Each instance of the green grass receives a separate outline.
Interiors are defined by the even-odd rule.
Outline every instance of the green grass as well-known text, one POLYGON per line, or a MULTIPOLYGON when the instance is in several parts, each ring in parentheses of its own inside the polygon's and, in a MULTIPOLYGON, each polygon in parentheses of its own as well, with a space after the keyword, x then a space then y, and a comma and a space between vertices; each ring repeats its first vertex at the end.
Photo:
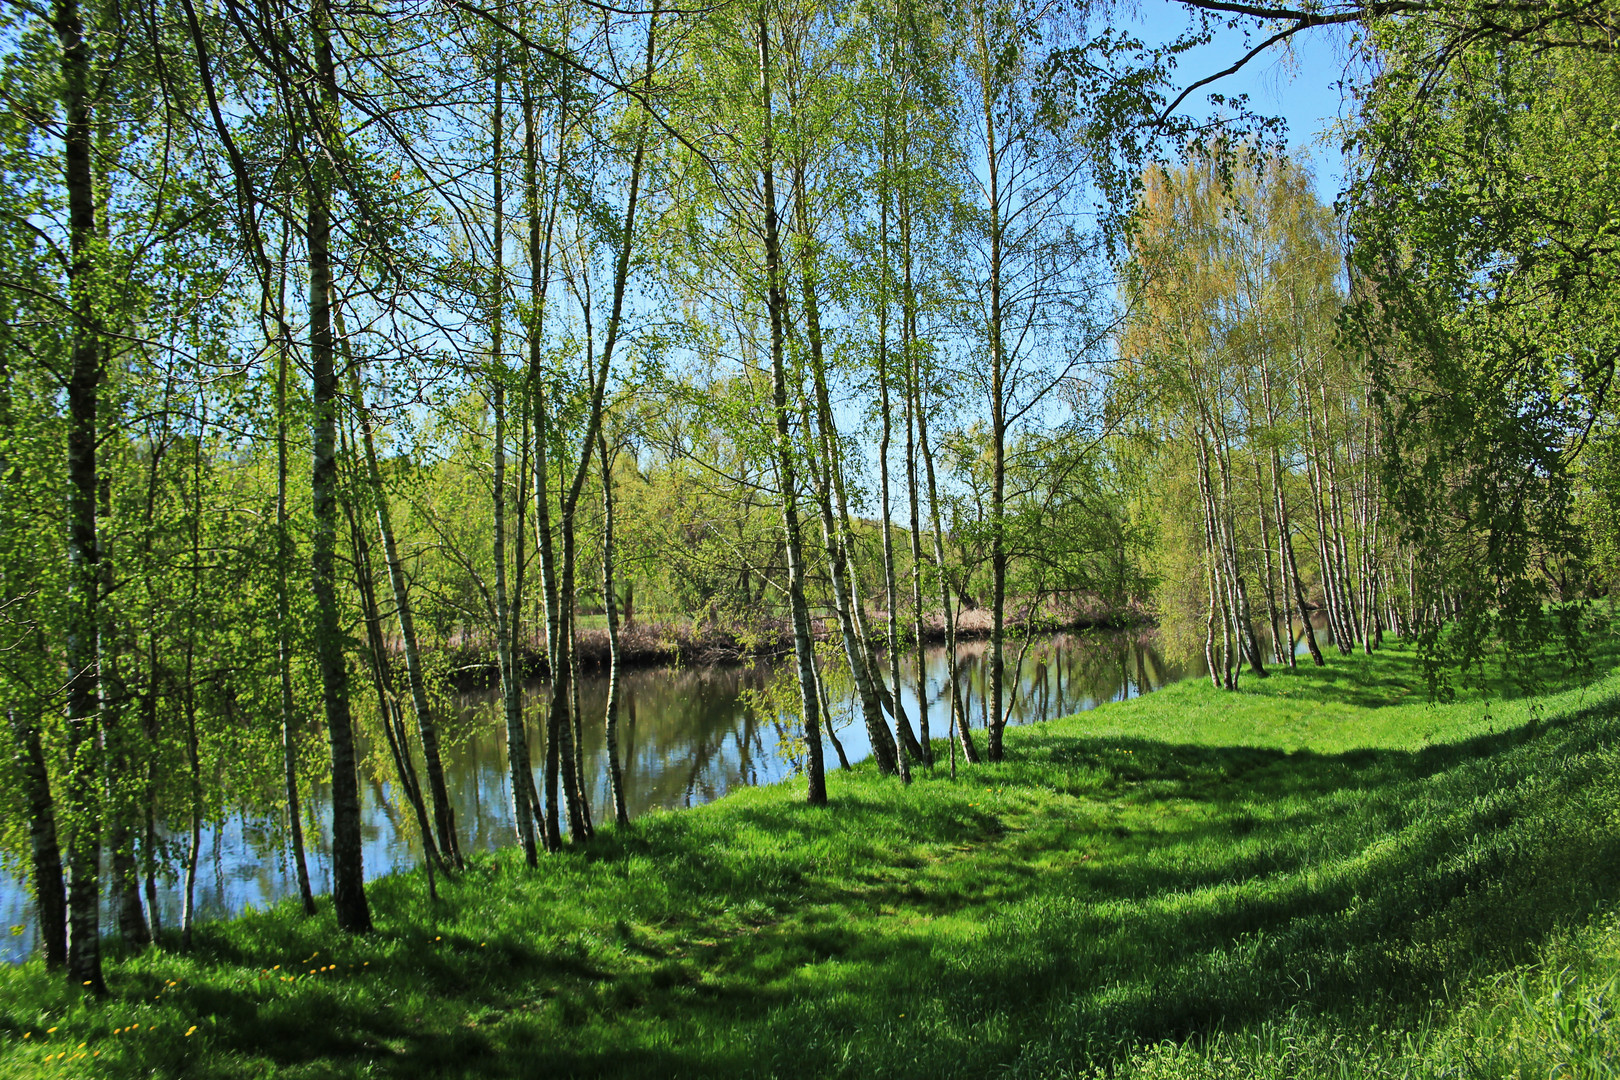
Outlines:
POLYGON ((377 933, 345 939, 327 914, 305 923, 290 905, 203 928, 190 955, 155 950, 110 965, 111 1000, 87 1004, 32 964, 0 971, 0 1075, 251 1077, 805 1076, 1247 1078, 1620 1076, 1620 907, 1620 672, 1607 652, 1593 682, 1533 697, 1479 696, 1432 708, 1411 654, 1393 646, 1374 658, 1334 658, 1326 671, 1281 672, 1232 696, 1197 682, 1010 734, 1008 763, 921 778, 908 790, 865 769, 830 776, 831 806, 805 808, 802 782, 743 791, 705 808, 653 815, 525 872, 511 851, 481 861, 430 907, 419 875, 379 881, 371 890, 377 933))

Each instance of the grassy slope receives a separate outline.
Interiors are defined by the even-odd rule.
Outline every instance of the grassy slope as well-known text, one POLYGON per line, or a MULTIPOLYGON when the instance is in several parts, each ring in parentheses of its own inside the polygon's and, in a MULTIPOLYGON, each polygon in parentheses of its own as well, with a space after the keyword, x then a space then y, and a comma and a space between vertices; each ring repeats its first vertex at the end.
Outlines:
POLYGON ((1282 672, 1234 697, 1196 682, 1010 735, 1010 763, 921 779, 908 791, 863 769, 830 777, 831 807, 802 807, 802 784, 750 790, 698 810, 653 815, 525 874, 508 851, 482 861, 430 908, 417 875, 375 886, 376 935, 345 940, 326 915, 306 924, 288 906, 202 929, 192 955, 151 952, 112 967, 113 1000, 86 1006, 30 965, 0 971, 0 1075, 223 1076, 1069 1076, 1103 1071, 1147 1077, 1538 1076, 1567 1061, 1581 1078, 1620 1074, 1620 1035, 1610 1030, 1620 968, 1620 670, 1612 653, 1600 658, 1598 681, 1557 695, 1426 706, 1411 655, 1392 648, 1374 658, 1335 659, 1327 671, 1282 672))

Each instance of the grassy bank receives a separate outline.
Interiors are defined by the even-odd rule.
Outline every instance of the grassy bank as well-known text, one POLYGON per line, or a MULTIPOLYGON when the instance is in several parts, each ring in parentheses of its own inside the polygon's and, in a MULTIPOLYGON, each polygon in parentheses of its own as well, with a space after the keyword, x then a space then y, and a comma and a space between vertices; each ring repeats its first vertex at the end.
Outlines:
POLYGON ((32 965, 0 971, 0 1075, 275 1077, 420 1076, 1419 1077, 1620 1076, 1620 986, 1620 675, 1612 651, 1600 658, 1595 682, 1536 697, 1479 695, 1442 707, 1427 706, 1413 657, 1393 647, 1376 658, 1335 658, 1327 671, 1281 672, 1233 697, 1196 682, 1010 735, 1008 764, 922 777, 908 791, 863 769, 830 777, 831 807, 804 808, 801 783, 749 790, 696 810, 652 815, 526 873, 508 851, 481 861, 430 907, 418 876, 384 880, 371 889, 378 932, 348 940, 323 916, 305 923, 287 906, 202 929, 190 955, 153 951, 111 965, 112 1000, 86 1005, 32 965))

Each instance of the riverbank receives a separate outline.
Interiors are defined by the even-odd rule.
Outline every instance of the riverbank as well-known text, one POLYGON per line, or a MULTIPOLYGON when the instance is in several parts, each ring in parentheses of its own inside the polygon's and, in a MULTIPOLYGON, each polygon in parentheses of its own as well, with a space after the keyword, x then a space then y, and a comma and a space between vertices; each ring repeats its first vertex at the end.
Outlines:
POLYGON ((654 814, 525 871, 511 850, 481 860, 430 905, 420 875, 387 879, 370 888, 378 932, 355 940, 338 934, 327 912, 307 923, 289 905, 201 928, 190 955, 153 951, 109 965, 112 999, 87 1005, 31 964, 0 971, 0 1075, 153 1076, 1094 1076, 1102 1070, 1137 1078, 1544 1076, 1613 1076, 1620 1048, 1612 1023, 1620 964, 1620 752, 1620 658, 1609 647, 1593 683, 1535 697, 1477 696, 1431 708, 1413 656, 1397 648, 1248 683, 1236 697, 1193 681, 1071 718, 1008 732, 1010 761, 949 776, 943 767, 906 789, 866 768, 829 775, 830 807, 804 807, 802 782, 745 790, 698 810, 654 814))
MULTIPOLYGON (((792 629, 787 617, 760 617, 748 623, 712 618, 640 618, 619 630, 620 663, 624 669, 712 664, 732 664, 784 656, 792 651, 792 629)), ((1154 622, 1142 608, 1100 608, 1076 612, 1042 613, 1032 618, 1010 610, 1006 632, 1008 641, 1016 642, 1026 636, 1090 630, 1122 630, 1151 627, 1154 622)), ((458 690, 493 684, 500 675, 492 643, 459 643, 431 652, 458 690)), ((611 650, 605 623, 599 615, 592 620, 603 625, 582 625, 576 632, 576 645, 583 669, 606 670, 611 650)), ((959 642, 986 640, 992 635, 992 616, 988 609, 976 608, 958 614, 957 637, 959 642)), ((527 678, 546 678, 548 667, 543 635, 536 635, 519 650, 519 659, 527 678)), ((943 617, 933 613, 924 620, 922 643, 926 646, 943 645, 947 638, 943 617)), ((835 617, 825 616, 812 619, 812 632, 817 641, 833 640, 841 634, 835 617)), ((867 624, 875 646, 886 646, 886 611, 867 612, 867 624)), ((908 620, 902 627, 902 637, 909 646, 914 637, 908 620)))

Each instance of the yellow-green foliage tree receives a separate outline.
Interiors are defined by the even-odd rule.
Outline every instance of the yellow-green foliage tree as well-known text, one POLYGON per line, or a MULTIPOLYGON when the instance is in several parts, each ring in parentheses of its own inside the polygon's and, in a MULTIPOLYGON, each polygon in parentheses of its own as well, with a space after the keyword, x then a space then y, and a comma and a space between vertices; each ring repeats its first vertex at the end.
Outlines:
POLYGON ((1340 651, 1373 646, 1384 626, 1396 620, 1391 603, 1393 573, 1378 535, 1381 501, 1374 479, 1375 435, 1365 403, 1365 375, 1335 348, 1335 320, 1343 302, 1336 222, 1315 197, 1307 171, 1285 158, 1262 158, 1247 148, 1234 148, 1226 158, 1197 156, 1183 169, 1154 168, 1145 175, 1128 264, 1129 310, 1120 339, 1122 366, 1115 397, 1142 409, 1140 434, 1156 449, 1149 487, 1159 530, 1159 603, 1172 641, 1191 642, 1193 621, 1202 619, 1204 651, 1214 682, 1234 687, 1241 664, 1264 675, 1261 626, 1267 622, 1275 659, 1292 664, 1295 621, 1317 662, 1322 662, 1311 620, 1322 618, 1340 651))

